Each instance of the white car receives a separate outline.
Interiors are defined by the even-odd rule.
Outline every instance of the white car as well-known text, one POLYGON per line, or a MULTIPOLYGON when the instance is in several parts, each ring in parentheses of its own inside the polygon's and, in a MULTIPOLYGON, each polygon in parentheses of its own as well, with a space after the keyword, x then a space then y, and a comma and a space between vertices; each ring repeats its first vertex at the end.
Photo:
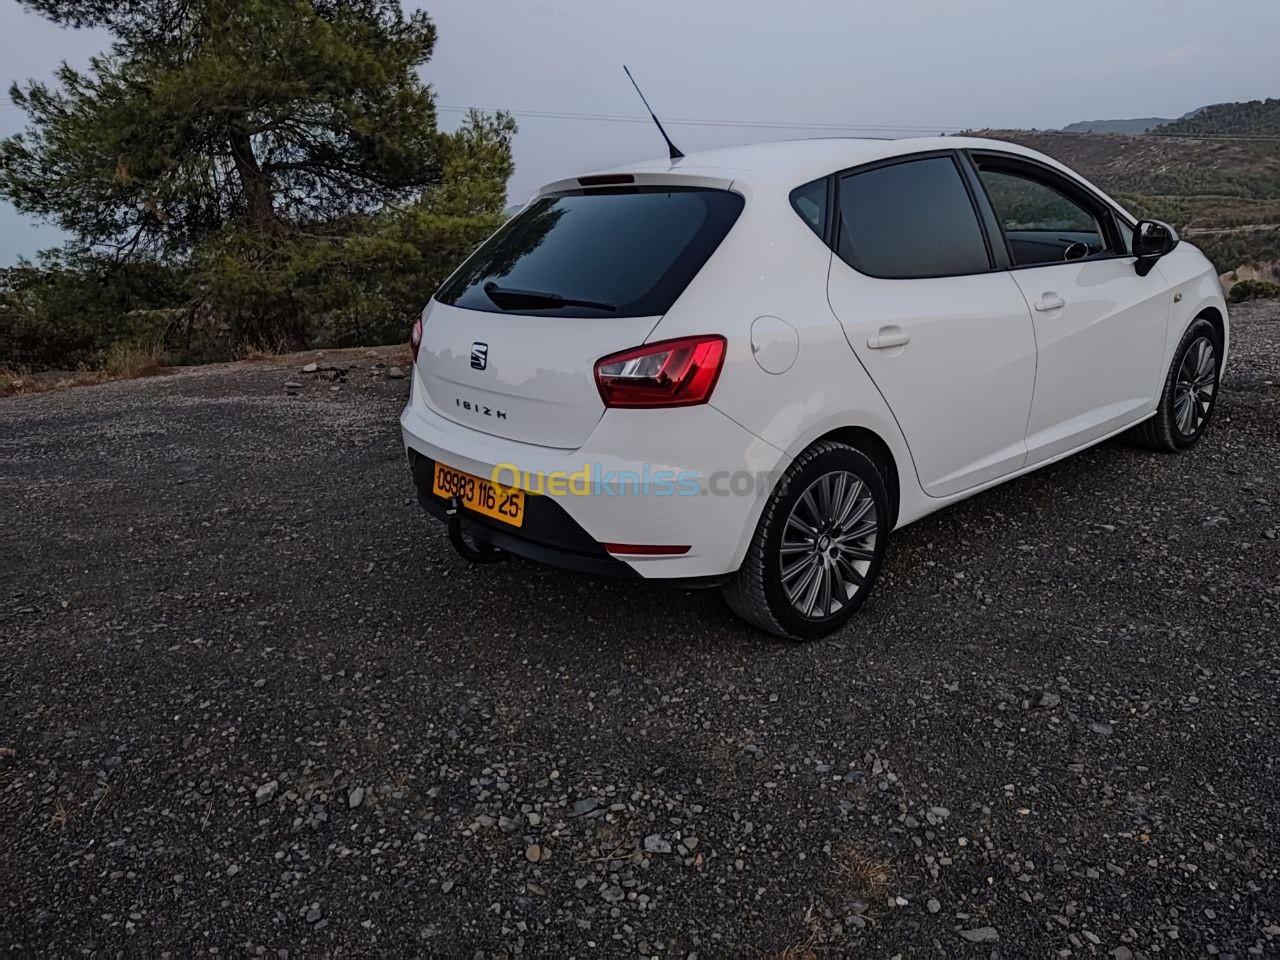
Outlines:
POLYGON ((1229 317, 1210 261, 1162 222, 1136 219, 1090 183, 1052 159, 1012 143, 947 137, 905 140, 814 140, 756 145, 643 163, 548 184, 444 283, 414 326, 412 392, 400 424, 422 506, 448 522, 453 543, 473 561, 515 554, 576 571, 721 586, 730 606, 749 622, 784 637, 813 638, 839 628, 862 604, 876 579, 892 531, 946 505, 1128 430, 1149 446, 1174 452, 1196 443, 1211 417, 1229 342, 1229 317))

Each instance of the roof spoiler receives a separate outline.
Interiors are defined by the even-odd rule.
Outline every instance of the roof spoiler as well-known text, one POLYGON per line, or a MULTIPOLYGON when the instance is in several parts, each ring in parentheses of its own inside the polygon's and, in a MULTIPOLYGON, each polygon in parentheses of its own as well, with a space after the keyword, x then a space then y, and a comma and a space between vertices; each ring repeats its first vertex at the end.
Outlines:
POLYGON ((609 171, 562 179, 545 185, 536 191, 535 197, 565 192, 597 189, 608 190, 630 187, 644 187, 668 185, 721 190, 729 190, 735 181, 732 176, 719 176, 700 173, 686 173, 676 169, 669 171, 609 171))

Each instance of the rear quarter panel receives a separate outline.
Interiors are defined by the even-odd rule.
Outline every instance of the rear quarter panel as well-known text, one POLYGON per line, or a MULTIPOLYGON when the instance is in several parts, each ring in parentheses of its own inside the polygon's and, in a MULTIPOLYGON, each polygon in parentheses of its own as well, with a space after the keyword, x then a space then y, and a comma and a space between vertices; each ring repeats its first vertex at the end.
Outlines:
MULTIPOLYGON (((756 191, 734 184, 747 200, 741 217, 712 258, 650 335, 652 340, 705 333, 720 333, 727 337, 726 361, 711 402, 720 411, 785 454, 780 470, 819 437, 841 427, 859 426, 877 434, 891 450, 901 482, 901 516, 916 512, 913 505, 922 496, 907 445, 887 405, 853 353, 826 297, 832 253, 791 207, 787 190, 756 191), (779 318, 794 331, 795 359, 783 373, 769 373, 755 360, 751 334, 753 323, 759 318, 779 318)), ((770 490, 760 490, 739 548, 743 556, 770 490)), ((772 330, 782 329, 770 320, 772 330)))

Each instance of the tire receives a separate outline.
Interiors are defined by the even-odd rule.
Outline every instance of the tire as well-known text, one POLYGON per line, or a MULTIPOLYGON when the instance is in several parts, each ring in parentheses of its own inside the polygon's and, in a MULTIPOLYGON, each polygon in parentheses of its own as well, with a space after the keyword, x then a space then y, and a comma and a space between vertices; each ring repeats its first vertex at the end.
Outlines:
POLYGON ((796 641, 818 638, 839 629, 858 610, 875 583, 885 554, 889 533, 889 500, 880 469, 864 453, 846 444, 820 440, 795 459, 767 502, 741 568, 721 589, 727 603, 737 615, 762 630, 796 641))
POLYGON ((1219 377, 1222 360, 1222 344, 1217 329, 1206 319, 1198 318, 1188 327, 1175 351, 1154 415, 1131 430, 1128 436, 1140 445, 1162 452, 1177 452, 1193 446, 1199 439, 1211 420, 1219 390, 1219 377), (1196 357, 1202 357, 1205 343, 1212 352, 1210 359, 1211 370, 1205 371, 1194 381, 1188 401, 1180 399, 1187 393, 1185 366, 1189 365, 1195 374, 1196 357))

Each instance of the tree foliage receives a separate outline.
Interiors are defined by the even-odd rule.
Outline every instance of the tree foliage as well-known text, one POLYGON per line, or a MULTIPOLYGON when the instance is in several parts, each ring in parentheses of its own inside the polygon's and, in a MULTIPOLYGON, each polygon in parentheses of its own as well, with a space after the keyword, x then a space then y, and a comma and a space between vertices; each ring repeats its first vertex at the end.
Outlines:
POLYGON ((0 143, 0 189, 21 211, 54 221, 76 239, 56 269, 100 273, 104 264, 151 264, 173 270, 186 304, 213 310, 231 325, 233 340, 295 345, 345 324, 360 332, 383 336, 430 293, 429 282, 494 225, 504 203, 515 127, 509 115, 472 113, 453 135, 438 132, 433 94, 416 72, 432 54, 437 32, 425 12, 406 14, 395 0, 19 0, 61 24, 107 28, 115 41, 82 72, 63 65, 52 85, 36 82, 12 88, 11 98, 29 114, 28 129, 0 143))
POLYGON ((22 368, 100 366, 111 343, 130 341, 161 342, 176 335, 175 327, 186 326, 173 304, 183 301, 184 272, 152 261, 123 261, 112 258, 54 252, 43 254, 38 264, 25 264, 0 272, 0 364, 22 368))

